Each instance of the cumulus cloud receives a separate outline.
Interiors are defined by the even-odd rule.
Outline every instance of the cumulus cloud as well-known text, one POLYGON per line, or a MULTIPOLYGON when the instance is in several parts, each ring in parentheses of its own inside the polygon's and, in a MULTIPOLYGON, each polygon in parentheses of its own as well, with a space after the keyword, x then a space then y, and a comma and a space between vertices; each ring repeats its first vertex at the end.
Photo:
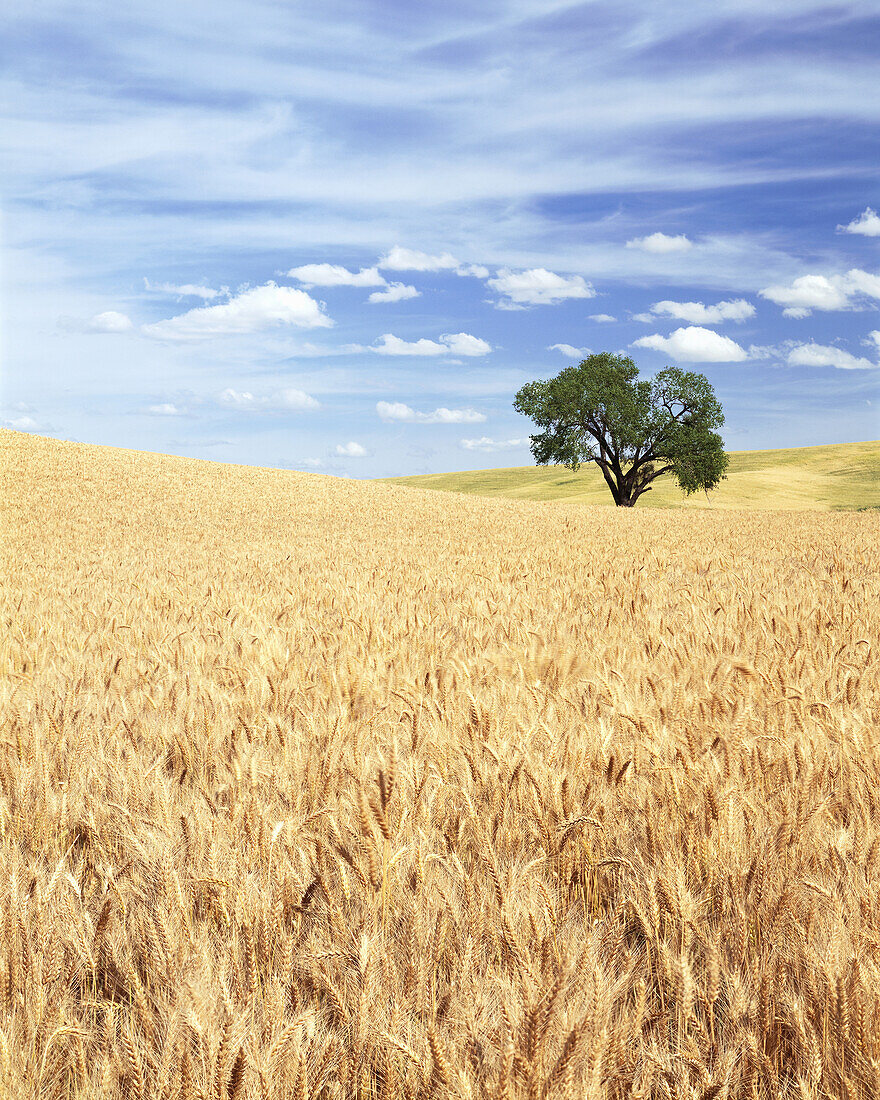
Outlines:
POLYGON ((692 362, 738 362, 748 359, 748 353, 734 341, 711 330, 697 326, 676 329, 668 338, 655 334, 637 339, 631 346, 653 349, 667 354, 677 361, 692 362))
POLYGON ((772 285, 759 291, 760 296, 785 307, 783 312, 786 316, 800 318, 808 316, 812 310, 831 311, 848 309, 849 298, 838 279, 829 279, 821 275, 806 275, 795 279, 789 286, 772 285))
POLYGON ((334 323, 324 312, 323 304, 316 301, 303 290, 278 286, 273 281, 264 285, 244 290, 225 303, 193 309, 176 317, 142 326, 142 330, 146 335, 157 338, 178 341, 198 340, 230 335, 252 334, 284 326, 303 328, 331 327, 334 323))
POLYGON ((858 269, 852 269, 845 274, 827 277, 822 275, 807 275, 794 279, 790 285, 772 285, 759 291, 759 295, 783 307, 783 315, 799 319, 808 316, 813 311, 838 311, 858 309, 868 299, 880 299, 880 276, 858 269))
POLYGON ((152 283, 144 277, 144 285, 148 291, 181 297, 196 297, 205 300, 211 300, 229 292, 226 288, 218 290, 202 285, 192 284, 152 283))
POLYGON ((548 347, 547 350, 557 350, 562 354, 569 358, 580 360, 585 358, 591 354, 591 349, 585 347, 579 348, 566 343, 557 343, 548 347))
POLYGON ((685 234, 673 236, 667 235, 660 231, 644 237, 631 239, 625 243, 625 247, 637 249, 648 253, 661 254, 688 251, 694 246, 685 234))
POLYGON ((631 320, 641 323, 646 323, 651 324, 655 323, 656 319, 655 315, 649 312, 639 312, 631 315, 631 320))
POLYGON ((114 311, 105 311, 94 316, 85 324, 86 331, 93 333, 105 333, 112 334, 126 332, 132 328, 132 322, 127 315, 114 311))
POLYGON ((335 453, 340 456, 349 457, 366 457, 368 453, 366 449, 360 444, 354 441, 350 441, 345 444, 337 444, 335 448, 335 453))
POLYGON ((413 298, 420 296, 420 292, 413 286, 404 284, 400 282, 393 282, 384 290, 375 291, 369 295, 368 302, 372 304, 400 301, 413 298))
POLYGON ((790 365, 828 367, 847 370, 858 369, 875 369, 879 365, 866 358, 857 357, 842 349, 834 346, 820 345, 812 342, 808 344, 796 346, 789 351, 787 361, 790 365))
POLYGON ((436 424, 440 423, 451 424, 484 422, 488 418, 474 409, 450 409, 443 407, 438 407, 431 413, 425 413, 419 412, 401 402, 391 402, 379 401, 376 406, 377 414, 385 421, 414 422, 424 424, 436 424))
POLYGON ((267 412, 299 411, 320 408, 320 403, 308 394, 297 389, 286 388, 267 396, 257 396, 247 391, 238 391, 233 388, 227 388, 218 395, 217 400, 221 405, 246 411, 267 412))
POLYGON ((319 286, 328 287, 350 286, 355 287, 383 287, 387 285, 385 278, 380 274, 376 267, 362 268, 357 272, 351 271, 343 266, 326 263, 305 265, 291 269, 287 272, 287 276, 296 280, 307 287, 319 286))
POLYGON ((469 334, 461 332, 461 333, 441 335, 440 339, 448 348, 452 354, 467 357, 479 357, 489 354, 493 349, 487 341, 469 334))
POLYGON ((837 231, 873 237, 880 237, 880 217, 871 207, 867 207, 858 217, 846 225, 838 225, 837 231))
POLYGON ((652 314, 668 316, 696 324, 716 324, 727 320, 741 322, 755 315, 755 307, 743 299, 734 299, 707 306, 700 302, 677 302, 664 300, 653 304, 650 308, 652 314))
POLYGON ((491 352, 492 348, 490 344, 483 340, 466 333, 440 335, 439 342, 424 338, 411 342, 406 341, 388 332, 380 337, 380 343, 372 349, 378 354, 392 356, 437 356, 450 354, 471 357, 483 356, 491 352))
POLYGON ((431 254, 411 249, 395 246, 379 260, 377 266, 386 270, 432 272, 446 271, 461 277, 469 276, 479 278, 485 278, 490 274, 487 267, 477 264, 463 264, 448 252, 437 254, 431 254))
POLYGON ((611 315, 603 313, 589 315, 589 319, 597 323, 611 323, 616 322, 617 318, 611 315))
POLYGON ((157 416, 177 416, 184 415, 183 410, 179 409, 174 403, 161 403, 148 406, 145 411, 150 415, 157 416))
POLYGON ((567 299, 588 299, 596 296, 596 291, 581 275, 563 276, 541 268, 536 268, 520 272, 503 269, 497 271, 496 277, 488 280, 487 285, 502 296, 496 306, 503 309, 521 309, 531 305, 554 304, 567 299))
POLYGON ((502 440, 497 440, 487 437, 482 437, 478 439, 460 439, 460 446, 464 449, 473 451, 490 452, 511 449, 515 449, 527 446, 530 442, 528 438, 522 438, 502 440))
POLYGON ((459 261, 449 253, 445 252, 439 255, 434 255, 411 249, 395 246, 384 256, 379 260, 377 266, 386 269, 403 271, 407 270, 426 272, 434 272, 444 270, 457 270, 460 266, 459 261))

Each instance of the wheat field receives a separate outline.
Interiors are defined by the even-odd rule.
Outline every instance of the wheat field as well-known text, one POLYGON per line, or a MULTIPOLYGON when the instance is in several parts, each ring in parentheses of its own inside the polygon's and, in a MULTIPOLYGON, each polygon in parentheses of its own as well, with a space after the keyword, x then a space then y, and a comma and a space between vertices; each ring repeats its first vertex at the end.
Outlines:
POLYGON ((0 729, 0 1097, 180 1100, 671 1098, 880 1097, 880 539, 872 513, 646 511, 479 498, 68 443, 3 431, 2 725, 0 729))

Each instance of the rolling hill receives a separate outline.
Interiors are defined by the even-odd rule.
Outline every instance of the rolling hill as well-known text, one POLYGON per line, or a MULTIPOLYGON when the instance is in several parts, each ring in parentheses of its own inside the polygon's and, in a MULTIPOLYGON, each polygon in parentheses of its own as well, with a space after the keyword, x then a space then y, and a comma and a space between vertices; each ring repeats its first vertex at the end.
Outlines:
MULTIPOLYGON (((637 508, 673 507, 677 508, 818 510, 880 508, 880 440, 788 449, 732 452, 727 479, 710 495, 698 494, 685 499, 669 475, 658 479, 653 490, 638 501, 637 508)), ((599 470, 592 464, 574 473, 562 467, 515 467, 390 478, 388 482, 420 488, 485 496, 527 500, 563 501, 614 506, 599 470)))

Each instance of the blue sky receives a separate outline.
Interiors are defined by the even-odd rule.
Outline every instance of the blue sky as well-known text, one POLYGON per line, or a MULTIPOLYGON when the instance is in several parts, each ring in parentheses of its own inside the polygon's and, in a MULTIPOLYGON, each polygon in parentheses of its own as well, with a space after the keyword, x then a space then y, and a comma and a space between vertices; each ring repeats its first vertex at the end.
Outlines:
POLYGON ((310 5, 264 0, 117 5, 13 0, 0 17, 4 119, 1 423, 23 430, 110 445, 360 477, 530 464, 530 423, 512 410, 513 395, 526 380, 550 377, 591 350, 626 351, 648 376, 670 363, 705 373, 723 403, 730 450, 877 439, 880 403, 880 2, 818 4, 792 0, 557 2, 553 0, 330 0, 310 5))

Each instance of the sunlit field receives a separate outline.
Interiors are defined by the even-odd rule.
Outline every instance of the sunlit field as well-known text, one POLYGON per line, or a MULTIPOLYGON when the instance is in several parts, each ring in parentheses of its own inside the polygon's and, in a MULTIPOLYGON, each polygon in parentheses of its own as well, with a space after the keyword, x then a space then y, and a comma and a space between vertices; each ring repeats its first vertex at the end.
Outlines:
POLYGON ((68 443, 2 431, 3 615, 0 751, 0 1097, 177 1100, 673 1098, 880 1097, 880 527, 876 512, 627 509, 470 496, 68 443))
MULTIPOLYGON (((731 452, 728 476, 710 493, 697 493, 685 498, 671 475, 662 475, 636 505, 639 509, 654 508, 793 510, 880 509, 880 441, 774 450, 731 452)), ((559 466, 481 469, 459 472, 410 476, 385 480, 402 485, 524 500, 563 500, 584 504, 614 506, 611 495, 596 464, 589 464, 574 472, 559 466)))

